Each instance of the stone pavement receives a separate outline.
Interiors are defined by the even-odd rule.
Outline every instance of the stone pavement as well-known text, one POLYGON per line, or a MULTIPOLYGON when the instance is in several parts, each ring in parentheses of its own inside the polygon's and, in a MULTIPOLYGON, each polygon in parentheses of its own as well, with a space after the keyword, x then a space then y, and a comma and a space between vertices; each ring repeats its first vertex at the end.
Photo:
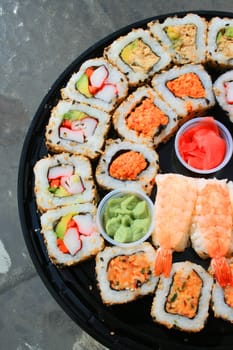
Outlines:
POLYGON ((164 1, 146 0, 71 0, 67 1, 57 0, 0 0, 0 70, 1 74, 0 95, 0 116, 1 120, 0 135, 1 176, 0 187, 0 221, 1 225, 0 246, 0 349, 15 350, 101 350, 105 347, 98 343, 83 331, 70 319, 52 297, 37 274, 28 253, 24 240, 18 216, 17 199, 17 174, 20 155, 25 135, 32 119, 43 97, 57 78, 72 61, 95 42, 125 25, 156 15, 187 10, 213 10, 232 11, 232 4, 231 0, 197 0, 192 2, 181 0, 177 1, 171 0, 164 1))

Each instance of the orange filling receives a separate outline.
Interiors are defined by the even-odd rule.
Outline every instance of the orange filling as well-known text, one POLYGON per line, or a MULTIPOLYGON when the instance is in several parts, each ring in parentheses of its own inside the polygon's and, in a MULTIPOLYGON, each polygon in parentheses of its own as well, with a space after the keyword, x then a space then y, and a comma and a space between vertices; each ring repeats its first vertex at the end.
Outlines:
MULTIPOLYGON (((226 304, 230 307, 233 308, 233 286, 231 285, 229 285, 224 288, 224 296, 226 304)), ((233 265, 231 262, 230 266, 232 273, 233 271, 233 265)))
POLYGON ((137 253, 127 256, 128 255, 122 255, 112 258, 108 266, 107 274, 107 278, 110 283, 110 288, 117 290, 123 290, 127 289, 134 290, 140 287, 141 285, 149 280, 151 273, 150 264, 147 259, 145 253, 141 252, 137 253))
POLYGON ((188 96, 192 98, 205 98, 206 94, 202 84, 198 76, 194 73, 186 73, 177 78, 170 81, 166 84, 169 90, 177 97, 184 98, 182 97, 188 96))
POLYGON ((191 319, 195 316, 197 311, 199 298, 201 293, 202 285, 202 280, 194 270, 188 275, 184 275, 184 273, 180 272, 175 273, 173 282, 167 301, 165 309, 168 313, 177 314, 182 315, 180 316, 185 316, 191 319))
POLYGON ((161 125, 166 125, 168 122, 168 118, 159 108, 154 105, 153 100, 152 100, 148 98, 144 100, 143 100, 141 104, 131 113, 127 119, 127 126, 131 129, 135 130, 136 132, 141 133, 145 136, 151 136, 154 134, 154 130, 160 126, 161 125))
POLYGON ((135 180, 140 172, 144 170, 147 166, 147 163, 145 159, 142 155, 141 153, 133 151, 127 151, 116 158, 111 164, 109 170, 109 174, 113 177, 120 180, 135 180))

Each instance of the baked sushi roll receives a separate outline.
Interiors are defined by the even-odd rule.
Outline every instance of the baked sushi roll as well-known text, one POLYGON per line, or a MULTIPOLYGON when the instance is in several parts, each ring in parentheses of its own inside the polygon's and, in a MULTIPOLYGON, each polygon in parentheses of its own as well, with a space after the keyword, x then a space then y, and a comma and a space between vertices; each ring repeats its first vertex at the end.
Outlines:
POLYGON ((163 23, 159 23, 159 21, 149 23, 149 28, 153 35, 168 49, 171 54, 173 58, 173 62, 178 65, 182 64, 195 63, 193 64, 201 63, 205 63, 206 57, 206 45, 207 25, 207 21, 203 18, 195 14, 188 14, 181 18, 176 16, 172 17, 168 17, 163 23))
POLYGON ((90 203, 83 204, 76 204, 48 211, 41 216, 41 230, 50 260, 56 265, 63 267, 73 265, 90 258, 96 255, 104 246, 104 241, 97 230, 95 221, 96 211, 96 207, 90 203))
POLYGON ((136 246, 124 248, 113 246, 115 247, 107 247, 96 255, 96 271, 97 281, 103 303, 110 305, 115 304, 121 304, 133 301, 140 297, 153 293, 159 279, 153 275, 155 252, 154 248, 148 243, 142 243, 136 246))
MULTIPOLYGON (((211 303, 214 314, 215 317, 220 318, 221 318, 232 323, 233 323, 233 287, 232 285, 228 285, 222 288, 216 280, 213 287, 212 294, 211 303)), ((231 259, 230 258, 229 264, 231 268, 232 274, 233 272, 233 260, 231 259)))
POLYGON ((144 143, 153 147, 157 147, 161 142, 165 142, 174 134, 178 127, 179 121, 177 115, 167 103, 165 103, 153 89, 149 87, 140 87, 135 91, 124 101, 120 105, 115 111, 113 117, 113 124, 119 135, 127 140, 138 143, 144 143))
POLYGON ((127 141, 123 141, 119 139, 114 140, 109 138, 106 142, 106 146, 103 154, 100 158, 96 170, 96 178, 98 185, 107 190, 119 189, 136 190, 144 191, 146 194, 150 195, 154 185, 155 179, 159 169, 158 160, 158 154, 154 149, 142 144, 138 144, 127 141))
POLYGON ((49 156, 39 160, 34 166, 35 184, 34 190, 35 190, 36 201, 38 208, 41 212, 51 209, 76 203, 93 202, 96 198, 96 189, 93 181, 91 165, 89 159, 80 155, 73 155, 66 153, 62 153, 53 156, 49 156))
POLYGON ((155 75, 152 80, 152 86, 164 100, 169 102, 180 118, 181 123, 192 117, 197 115, 200 116, 208 109, 214 106, 215 102, 212 86, 212 81, 210 76, 202 65, 187 64, 180 67, 175 67, 165 72, 155 75))
POLYGON ((218 103, 223 110, 226 111, 231 122, 233 122, 233 70, 230 70, 219 76, 216 80, 213 85, 213 89, 218 103))
POLYGON ((221 68, 229 68, 233 66, 233 19, 227 18, 222 18, 216 17, 211 19, 209 23, 208 29, 207 48, 208 61, 214 66, 217 66, 221 68))
POLYGON ((184 262, 173 263, 171 274, 169 278, 161 277, 156 291, 151 310, 151 315, 154 321, 169 328, 176 328, 183 331, 190 332, 198 332, 204 327, 206 320, 207 320, 213 280, 212 276, 199 265, 198 265, 188 261, 184 262))
POLYGON ((61 91, 62 98, 78 102, 84 103, 108 112, 112 111, 119 102, 127 96, 128 88, 128 82, 124 74, 121 73, 118 69, 103 58, 97 58, 93 59, 89 59, 82 64, 78 72, 73 74, 65 87, 61 91))
POLYGON ((110 116, 108 113, 81 103, 75 103, 61 100, 53 109, 46 129, 46 145, 48 149, 56 153, 65 152, 70 152, 76 154, 81 154, 91 159, 96 158, 100 153, 104 143, 104 139, 110 127, 110 116))
POLYGON ((149 31, 140 28, 138 29, 134 29, 126 35, 120 37, 104 50, 104 55, 110 62, 118 67, 127 77, 129 81, 129 85, 132 86, 142 83, 148 80, 154 73, 166 68, 169 64, 171 60, 171 57, 168 51, 164 49, 152 35, 149 31))

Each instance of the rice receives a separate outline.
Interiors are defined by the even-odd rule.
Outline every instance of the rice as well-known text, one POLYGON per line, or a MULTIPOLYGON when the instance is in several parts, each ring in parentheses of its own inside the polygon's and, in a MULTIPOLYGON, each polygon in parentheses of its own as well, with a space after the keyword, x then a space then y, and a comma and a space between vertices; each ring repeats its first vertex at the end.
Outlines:
MULTIPOLYGON (((143 144, 139 144, 133 143, 129 141, 123 141, 120 139, 107 139, 106 142, 106 146, 103 154, 100 158, 96 170, 96 179, 99 186, 104 188, 108 190, 115 189, 140 190, 144 191, 146 194, 150 194, 153 188, 155 182, 155 178, 157 174, 159 169, 158 162, 158 155, 155 150, 143 144), (110 167, 114 160, 115 160, 121 155, 127 152, 131 152, 131 151, 135 153, 142 158, 145 163, 145 169, 141 171, 134 179, 127 179, 127 175, 125 179, 116 178, 110 175, 110 167)), ((132 166, 124 162, 123 166, 125 171, 129 172, 133 171, 134 163, 132 166)))
POLYGON ((229 68, 233 66, 233 19, 227 18, 223 18, 215 17, 210 20, 208 28, 207 45, 207 58, 210 63, 214 66, 218 66, 222 68, 229 68), (226 35, 227 31, 228 31, 230 36, 226 35), (232 34, 228 29, 231 28, 232 34))
POLYGON ((53 263, 61 267, 74 265, 92 257, 96 255, 104 246, 104 242, 96 228, 95 222, 96 208, 93 204, 89 203, 84 204, 76 204, 69 206, 48 211, 41 216, 41 231, 43 235, 45 244, 48 252, 49 257, 53 263), (70 213, 72 216, 86 214, 86 213, 90 214, 92 217, 94 225, 92 234, 87 236, 83 235, 79 235, 82 243, 81 249, 73 255, 69 253, 64 253, 58 248, 57 241, 57 236, 55 231, 55 227, 57 223, 60 219, 70 213))
POLYGON ((124 99, 128 91, 128 83, 126 77, 115 66, 111 65, 108 61, 101 57, 87 60, 81 66, 78 72, 73 74, 65 87, 61 91, 62 98, 78 102, 85 103, 93 107, 101 109, 107 112, 111 112, 122 99, 124 99), (102 72, 99 72, 95 84, 101 86, 93 86, 94 92, 90 92, 90 78, 87 77, 86 70, 92 68, 95 72, 99 67, 102 72), (103 77, 103 71, 106 73, 103 77))
MULTIPOLYGON (((214 317, 221 318, 232 323, 233 323, 233 305, 231 301, 231 300, 233 293, 233 287, 231 286, 221 287, 217 281, 215 281, 212 292, 211 305, 214 313, 214 317)), ((232 272, 233 270, 232 259, 230 259, 229 262, 232 272)))
POLYGON ((195 14, 188 14, 181 18, 176 16, 172 17, 168 17, 163 23, 158 23, 160 21, 150 22, 148 26, 153 35, 168 49, 172 56, 174 64, 201 63, 205 63, 206 57, 206 43, 207 25, 207 21, 203 18, 195 14))
MULTIPOLYGON (((39 160, 34 166, 35 184, 34 191, 35 189, 36 201, 37 205, 40 211, 44 211, 62 206, 70 205, 76 203, 82 203, 96 201, 96 189, 93 180, 90 160, 85 157, 80 155, 79 156, 66 153, 61 153, 53 156, 49 156, 39 160), (66 191, 62 188, 56 193, 50 191, 50 186, 48 176, 50 169, 55 171, 72 170, 72 174, 68 183, 71 181, 78 182, 74 185, 80 185, 80 190, 73 194, 66 191)), ((67 181, 66 175, 64 176, 65 183, 67 181)))
POLYGON ((158 42, 155 38, 153 38, 148 30, 138 29, 133 29, 131 32, 124 36, 119 37, 104 50, 104 55, 110 62, 118 67, 127 77, 131 86, 145 82, 150 77, 156 72, 166 68, 169 64, 171 60, 171 56, 169 54, 158 42))
MULTIPOLYGON (((138 143, 144 143, 153 147, 157 147, 160 143, 168 140, 175 132, 177 130, 179 121, 177 115, 167 103, 163 101, 155 91, 149 87, 145 86, 137 89, 123 102, 120 105, 115 111, 113 117, 113 123, 115 128, 120 136, 127 140, 138 143), (157 109, 157 111, 151 111, 152 117, 150 114, 151 120, 148 124, 141 110, 139 113, 144 127, 139 131, 130 127, 128 124, 128 119, 139 108, 143 109, 143 104, 145 100, 149 100, 153 103, 152 107, 157 109), (167 119, 167 124, 163 125, 160 123, 155 127, 151 126, 154 119, 156 122, 156 117, 159 118, 159 113, 162 113, 167 119), (145 129, 147 129, 148 133, 145 133, 145 129)), ((135 124, 138 122, 135 119, 135 124)))
POLYGON ((183 331, 192 332, 199 332, 204 326, 208 316, 209 305, 213 280, 209 273, 201 266, 188 261, 184 262, 173 263, 171 274, 169 278, 161 277, 156 291, 151 310, 151 315, 154 321, 169 328, 177 328, 183 331), (181 273, 181 281, 183 280, 180 289, 174 289, 174 294, 171 295, 172 287, 174 283, 174 277, 181 273), (187 283, 187 278, 190 278, 191 283, 194 276, 201 283, 200 294, 198 290, 195 295, 193 290, 197 286, 187 283), (182 292, 186 293, 182 301, 182 292), (190 312, 190 308, 194 308, 190 312), (191 302, 194 305, 191 307, 191 302))
POLYGON ((219 76, 215 81, 213 87, 214 92, 218 103, 223 110, 226 111, 231 122, 233 122, 233 98, 232 93, 233 95, 233 70, 230 70, 219 76))
MULTIPOLYGON (((153 293, 159 279, 153 275, 153 271, 155 255, 155 249, 148 243, 143 243, 129 248, 113 247, 107 247, 96 256, 96 273, 97 281, 103 303, 111 305, 116 304, 121 304, 130 302, 140 297, 153 293), (133 258, 140 254, 144 254, 147 263, 139 268, 147 270, 147 276, 144 282, 141 284, 136 275, 136 271, 131 267, 132 271, 131 270, 132 281, 126 281, 130 283, 130 288, 126 287, 122 289, 116 280, 109 280, 108 275, 111 262, 116 258, 121 257, 125 260, 131 257, 133 258), (135 284, 134 288, 130 282, 135 284), (135 272, 135 280, 133 277, 135 272)), ((125 264, 118 265, 118 269, 119 275, 123 275, 125 264)))
POLYGON ((46 130, 46 145, 48 149, 56 153, 67 152, 84 155, 91 159, 96 158, 100 153, 104 143, 104 139, 110 127, 110 116, 108 113, 81 103, 76 103, 60 100, 58 104, 53 108, 46 130), (72 112, 83 115, 85 116, 80 120, 69 121, 74 124, 74 131, 66 127, 62 126, 67 115, 72 112))
POLYGON ((168 101, 180 118, 181 123, 190 118, 198 115, 200 116, 204 114, 204 112, 215 105, 215 100, 212 88, 212 81, 210 76, 202 65, 187 64, 180 67, 174 67, 167 71, 155 75, 152 80, 152 85, 163 100, 168 101), (181 79, 186 79, 187 86, 180 82, 180 88, 185 91, 180 95, 174 94, 168 87, 168 83, 178 82, 181 79), (199 86, 194 86, 191 80, 188 81, 190 74, 193 80, 195 78, 196 82, 199 86))

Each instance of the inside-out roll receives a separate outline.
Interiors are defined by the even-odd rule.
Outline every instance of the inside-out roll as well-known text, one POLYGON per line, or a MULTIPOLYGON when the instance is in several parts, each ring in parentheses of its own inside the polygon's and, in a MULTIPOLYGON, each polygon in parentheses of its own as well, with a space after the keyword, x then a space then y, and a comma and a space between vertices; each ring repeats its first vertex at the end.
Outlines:
POLYGON ((123 141, 120 139, 108 139, 106 142, 106 146, 103 154, 100 158, 96 170, 96 178, 98 185, 108 190, 115 189, 140 190, 144 191, 147 194, 151 194, 159 168, 158 161, 158 154, 154 149, 144 144, 138 144, 128 141, 123 141))
POLYGON ((96 255, 104 246, 104 241, 97 230, 95 221, 96 207, 90 203, 83 204, 77 204, 48 211, 41 216, 41 232, 42 232, 49 257, 53 263, 61 267, 73 265, 90 258, 96 255))
POLYGON ((153 293, 159 279, 153 275, 153 271, 155 255, 155 251, 150 243, 141 243, 141 244, 126 248, 116 247, 107 247, 96 255, 96 273, 98 286, 100 290, 101 297, 104 303, 109 305, 126 303, 134 300, 140 297, 153 293))
POLYGON ((177 328, 183 331, 194 332, 200 331, 204 326, 207 319, 211 294, 213 279, 209 273, 201 266, 188 261, 184 262, 173 263, 171 274, 169 278, 161 277, 156 291, 151 310, 151 315, 154 321, 163 325, 169 328, 177 328))
POLYGON ((219 66, 223 68, 229 68, 233 66, 233 19, 227 18, 223 18, 215 17, 210 20, 208 27, 207 48, 207 56, 208 60, 211 64, 215 66, 219 66))
POLYGON ((203 18, 195 14, 188 14, 181 18, 176 16, 167 18, 162 24, 158 21, 152 22, 149 23, 149 29, 153 34, 170 52, 173 58, 173 62, 176 64, 199 63, 205 63, 206 57, 206 43, 207 25, 207 21, 203 18))
POLYGON ((49 149, 54 152, 69 152, 84 155, 92 159, 97 157, 100 153, 104 143, 104 139, 110 127, 110 114, 82 103, 74 103, 60 100, 58 104, 53 108, 46 130, 46 144, 49 149))
POLYGON ((169 101, 170 106, 171 105, 183 122, 188 119, 197 115, 200 116, 207 110, 215 105, 215 100, 212 87, 212 81, 210 76, 202 65, 187 64, 180 67, 175 67, 165 72, 155 75, 152 80, 152 86, 165 101, 169 101))
MULTIPOLYGON (((211 303, 214 314, 215 317, 220 318, 221 318, 232 323, 233 323, 233 287, 232 285, 224 286, 226 287, 221 287, 217 281, 215 281, 212 292, 212 300, 211 298, 212 303, 211 303)), ((232 257, 229 261, 229 264, 231 268, 232 274, 233 272, 233 260, 232 257)))
POLYGON ((227 113, 231 122, 233 122, 233 70, 231 70, 224 73, 218 77, 214 83, 213 88, 217 101, 223 110, 225 110, 227 113))
POLYGON ((88 158, 80 155, 74 155, 66 153, 61 153, 53 156, 49 156, 39 160, 34 166, 35 182, 35 187, 34 187, 37 205, 40 211, 45 211, 49 209, 53 209, 57 207, 69 205, 76 203, 83 203, 95 201, 96 197, 96 188, 93 180, 91 164, 88 158))
POLYGON ((128 140, 138 143, 144 143, 156 147, 162 142, 166 141, 174 134, 178 127, 179 121, 177 114, 172 109, 152 88, 146 86, 144 87, 140 87, 136 90, 124 101, 120 105, 115 111, 113 117, 113 124, 119 135, 128 140))
POLYGON ((131 86, 142 83, 148 80, 154 73, 166 68, 169 64, 171 60, 171 57, 168 51, 161 46, 157 40, 153 37, 149 31, 139 28, 141 29, 134 29, 126 35, 118 38, 104 50, 104 55, 110 62, 118 67, 127 77, 131 86))
POLYGON ((84 103, 108 112, 112 111, 121 100, 126 97, 128 90, 128 82, 126 77, 117 68, 101 57, 102 58, 89 59, 82 64, 78 72, 73 74, 65 87, 61 91, 62 98, 84 103))

